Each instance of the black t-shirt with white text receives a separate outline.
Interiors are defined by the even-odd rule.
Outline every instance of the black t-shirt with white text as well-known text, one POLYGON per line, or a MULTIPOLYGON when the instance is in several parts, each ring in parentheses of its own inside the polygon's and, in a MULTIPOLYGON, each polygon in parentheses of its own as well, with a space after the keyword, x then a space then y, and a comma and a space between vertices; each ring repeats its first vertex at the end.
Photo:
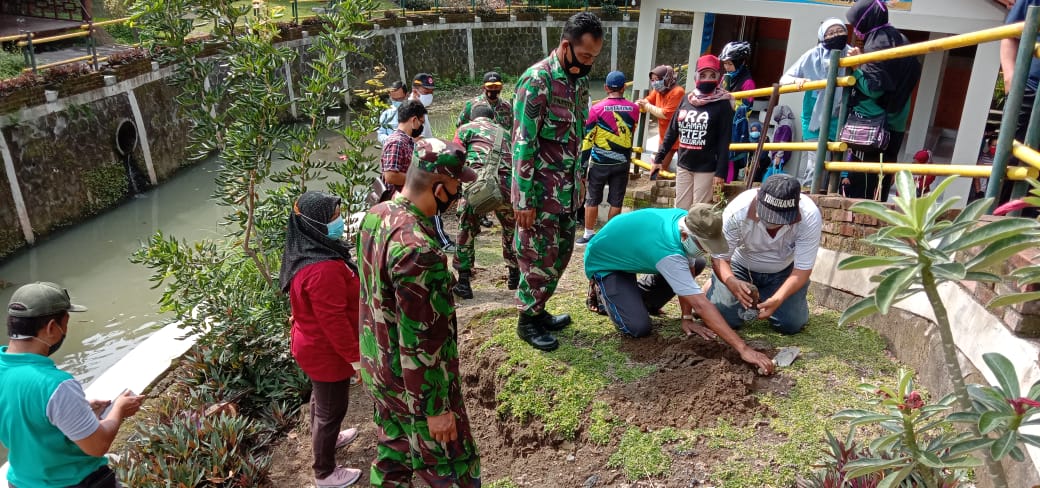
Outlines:
MULTIPOLYGON (((713 172, 716 176, 725 177, 728 169, 728 158, 734 112, 731 99, 722 99, 698 107, 689 102, 692 95, 683 98, 668 126, 660 146, 664 148, 672 147, 678 139, 679 145, 676 155, 678 166, 691 172, 713 172)), ((665 151, 659 151, 655 159, 658 164, 664 159, 665 151)))

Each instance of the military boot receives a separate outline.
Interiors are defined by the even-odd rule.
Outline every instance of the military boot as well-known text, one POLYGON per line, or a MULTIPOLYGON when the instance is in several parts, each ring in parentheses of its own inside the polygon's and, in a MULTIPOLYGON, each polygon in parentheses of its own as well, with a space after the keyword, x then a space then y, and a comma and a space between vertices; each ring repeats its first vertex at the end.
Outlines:
POLYGON ((463 299, 473 299, 474 295, 472 290, 470 281, 471 277, 471 272, 466 272, 460 271, 457 284, 453 288, 453 293, 463 299))
POLYGON ((544 310, 540 314, 536 315, 535 318, 543 329, 553 332, 561 331, 562 330, 572 323, 571 317, 567 314, 553 315, 544 310))
POLYGON ((518 319, 517 330, 518 336, 523 340, 536 349, 543 351, 552 351, 558 348, 559 344, 556 338, 541 328, 538 316, 530 316, 521 312, 518 319))
POLYGON ((510 290, 515 290, 518 288, 520 276, 520 272, 518 268, 514 267, 508 267, 507 288, 510 290))

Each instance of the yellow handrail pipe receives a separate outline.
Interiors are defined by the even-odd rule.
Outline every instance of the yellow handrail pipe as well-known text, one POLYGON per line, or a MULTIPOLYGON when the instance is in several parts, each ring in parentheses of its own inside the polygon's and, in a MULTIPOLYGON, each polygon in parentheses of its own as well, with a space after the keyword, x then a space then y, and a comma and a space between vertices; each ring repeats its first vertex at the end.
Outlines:
POLYGON ((1035 168, 1040 169, 1040 153, 1033 149, 1016 140, 1013 143, 1012 154, 1017 158, 1035 168))
MULTIPOLYGON (((36 39, 35 37, 33 40, 34 45, 47 43, 67 39, 83 37, 91 35, 90 31, 82 31, 80 32, 76 32, 54 36, 36 39)), ((28 41, 21 41, 17 43, 17 47, 24 47, 28 45, 28 41)))
MULTIPOLYGON (((882 173, 891 174, 901 171, 909 171, 913 174, 918 175, 975 177, 990 177, 993 169, 989 166, 950 164, 877 163, 873 162, 839 162, 834 161, 824 163, 827 171, 844 171, 866 173, 882 173)), ((1037 168, 1025 167, 1008 167, 1006 175, 1009 180, 1025 180, 1029 178, 1036 178, 1040 173, 1037 168)))
MULTIPOLYGON (((645 162, 640 159, 632 158, 632 163, 641 168, 648 170, 652 170, 651 164, 645 162)), ((675 174, 669 171, 662 170, 658 173, 660 178, 669 179, 673 179, 675 176, 675 174)))
MULTIPOLYGON (((792 142, 790 143, 766 143, 762 146, 764 151, 816 151, 818 146, 818 142, 792 142)), ((729 147, 729 151, 754 151, 758 148, 758 143, 731 143, 729 147)), ((827 147, 827 151, 840 152, 844 152, 847 148, 847 144, 843 142, 828 142, 827 147)))
POLYGON ((13 41, 22 40, 26 39, 26 34, 20 34, 18 35, 13 35, 0 37, 0 42, 8 42, 13 41))
MULTIPOLYGON (((800 89, 797 84, 788 84, 780 86, 780 94, 817 90, 822 90, 826 88, 827 80, 815 80, 804 83, 800 89)), ((740 99, 756 97, 767 97, 772 95, 772 87, 744 91, 730 92, 734 99, 740 99)), ((847 87, 855 85, 856 81, 855 77, 851 76, 837 77, 837 86, 847 87)))
POLYGON ((840 67, 852 67, 868 63, 919 55, 940 51, 976 45, 981 43, 994 41, 1021 36, 1024 26, 1024 22, 1016 23, 992 28, 938 39, 911 44, 860 55, 844 57, 840 61, 840 67))
POLYGON ((93 24, 82 24, 79 28, 85 30, 90 28, 91 25, 95 27, 101 27, 118 24, 124 23, 129 21, 130 19, 128 16, 123 18, 106 20, 107 21, 94 22, 93 24))
MULTIPOLYGON (((78 57, 72 58, 47 64, 39 65, 35 68, 38 70, 43 70, 54 67, 83 61, 89 61, 93 59, 93 55, 86 55, 78 57)), ((108 57, 98 57, 98 62, 100 63, 106 61, 108 57)), ((26 72, 32 71, 32 68, 24 68, 23 71, 26 72)))

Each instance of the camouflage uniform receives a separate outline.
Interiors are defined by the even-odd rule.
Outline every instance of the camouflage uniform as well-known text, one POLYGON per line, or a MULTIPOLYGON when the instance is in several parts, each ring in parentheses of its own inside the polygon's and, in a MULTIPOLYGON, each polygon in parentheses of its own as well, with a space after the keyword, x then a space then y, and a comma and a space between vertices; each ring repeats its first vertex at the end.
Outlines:
MULTIPOLYGON (((512 166, 510 137, 508 131, 486 118, 479 118, 463 125, 457 130, 455 142, 467 148, 467 163, 472 169, 480 171, 493 151, 501 152, 501 160, 499 166, 500 189, 503 195, 509 195, 512 166), (496 149, 492 148, 497 135, 500 139, 500 147, 496 149)), ((473 208, 461 201, 459 207, 460 229, 454 268, 462 273, 471 271, 475 262, 475 241, 481 230, 480 215, 475 214, 473 208)), ((517 261, 513 242, 515 231, 515 220, 512 208, 507 206, 493 212, 502 227, 502 256, 508 267, 517 268, 517 261)))
POLYGON ((507 101, 500 97, 494 105, 487 99, 485 95, 481 95, 466 102, 457 122, 456 126, 459 127, 473 120, 471 116, 472 109, 478 106, 483 105, 490 106, 495 113, 495 122, 508 130, 512 127, 514 118, 512 105, 507 101))
POLYGON ((517 297, 517 307, 525 315, 537 315, 543 311, 571 257, 576 225, 574 211, 583 206, 579 193, 580 147, 584 134, 584 122, 588 117, 589 84, 585 77, 571 82, 554 51, 550 56, 529 68, 518 81, 514 102, 512 203, 515 210, 537 209, 532 228, 516 230, 516 245, 521 276, 517 297))
POLYGON ((435 488, 480 486, 479 454, 472 436, 461 391, 455 309, 451 289, 455 281, 447 266, 447 260, 436 239, 433 221, 401 194, 394 199, 375 206, 364 217, 359 234, 358 251, 361 282, 360 331, 361 376, 374 401, 374 420, 380 428, 376 458, 371 469, 371 483, 376 486, 411 486, 413 473, 435 488), (447 443, 436 442, 430 434, 426 418, 452 412, 455 417, 457 440, 447 443))

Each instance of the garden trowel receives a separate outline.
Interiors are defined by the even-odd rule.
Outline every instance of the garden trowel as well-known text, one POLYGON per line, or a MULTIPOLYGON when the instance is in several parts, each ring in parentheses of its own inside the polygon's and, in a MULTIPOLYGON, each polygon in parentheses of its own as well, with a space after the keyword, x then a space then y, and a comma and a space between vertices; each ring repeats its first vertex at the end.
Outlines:
POLYGON ((786 347, 780 348, 778 352, 773 359, 775 364, 779 367, 787 367, 791 365, 800 354, 800 348, 795 346, 786 347))

